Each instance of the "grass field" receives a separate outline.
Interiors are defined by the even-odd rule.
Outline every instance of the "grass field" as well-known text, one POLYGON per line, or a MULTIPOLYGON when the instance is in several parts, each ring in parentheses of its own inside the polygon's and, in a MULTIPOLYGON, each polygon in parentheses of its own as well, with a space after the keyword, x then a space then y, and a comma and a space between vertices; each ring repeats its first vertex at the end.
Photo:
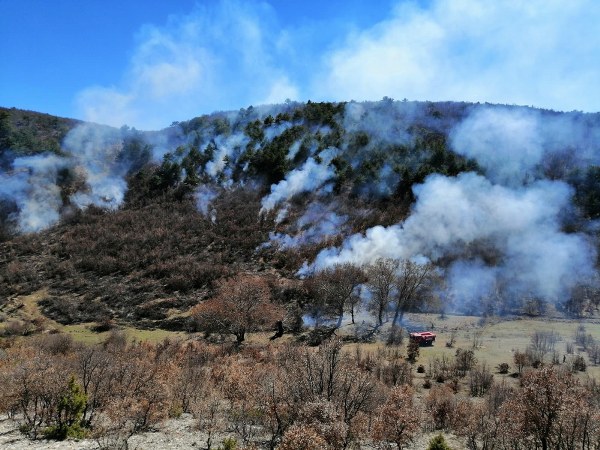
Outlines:
MULTIPOLYGON (((28 322, 38 320, 46 331, 58 331, 71 335, 75 341, 91 344, 104 341, 108 335, 108 332, 96 332, 92 329, 95 323, 88 323, 69 325, 63 325, 44 316, 41 312, 38 303, 48 295, 46 288, 29 295, 16 297, 7 302, 0 311, 2 318, 0 322, 0 332, 11 322, 19 321, 28 322)), ((176 332, 158 329, 151 330, 143 329, 137 329, 133 327, 119 327, 125 333, 128 339, 132 340, 153 342, 154 343, 162 341, 166 338, 170 338, 174 339, 185 338, 188 334, 181 332, 176 332)))
MULTIPOLYGON (((478 363, 485 363, 493 373, 500 363, 509 363, 511 372, 516 371, 513 362, 514 351, 525 351, 532 341, 532 337, 537 332, 554 332, 558 337, 555 347, 560 362, 570 357, 567 353, 567 343, 574 343, 574 335, 580 325, 584 325, 586 334, 592 335, 594 339, 600 340, 600 321, 583 321, 560 319, 532 319, 528 318, 510 319, 497 318, 493 321, 483 322, 480 317, 447 315, 443 320, 438 314, 408 314, 405 318, 411 330, 432 331, 437 334, 436 343, 430 347, 421 347, 417 365, 422 364, 427 367, 432 360, 444 357, 452 362, 458 349, 473 350, 478 363), (445 345, 453 338, 454 342, 451 349, 445 345)), ((350 349, 360 346, 363 351, 373 351, 386 346, 383 342, 368 344, 351 344, 350 349)), ((586 373, 600 380, 600 366, 588 365, 586 373)), ((582 354, 587 362, 587 356, 581 347, 574 346, 574 354, 582 354)), ((546 354, 544 362, 551 362, 552 354, 546 354)), ((384 326, 382 334, 386 334, 384 326)), ((403 346, 408 342, 405 338, 403 346)))
MULTIPOLYGON (((576 330, 582 323, 585 328, 585 332, 600 342, 600 320, 579 321, 575 320, 538 318, 497 319, 485 321, 476 316, 447 315, 443 318, 436 314, 406 314, 405 320, 411 330, 433 331, 438 335, 434 346, 421 348, 418 364, 426 365, 436 358, 445 357, 450 360, 454 358, 457 348, 473 350, 479 363, 485 363, 493 372, 500 363, 508 363, 514 372, 513 356, 515 351, 524 351, 531 343, 532 336, 537 332, 554 332, 559 337, 555 347, 559 360, 568 359, 567 350, 567 343, 573 343, 576 330), (454 342, 452 348, 445 346, 452 338, 454 342)), ((70 334, 76 342, 97 343, 106 339, 108 332, 99 333, 92 330, 94 323, 63 325, 45 317, 41 314, 38 304, 47 294, 47 290, 40 290, 30 295, 13 298, 3 306, 0 312, 3 320, 0 324, 0 331, 11 321, 31 321, 35 319, 43 323, 44 330, 55 330, 70 334)), ((129 340, 160 342, 166 338, 175 339, 183 339, 192 337, 189 333, 168 331, 159 329, 150 330, 131 327, 121 327, 129 340)), ((248 333, 246 341, 246 345, 264 345, 269 343, 270 332, 263 333, 248 333)), ((366 352, 374 351, 386 345, 382 342, 367 344, 350 344, 346 347, 350 352, 358 345, 366 352)), ((588 365, 587 374, 600 379, 600 366, 588 365)), ((351 334, 356 327, 347 324, 337 332, 338 335, 351 334)), ((284 337, 273 342, 272 345, 280 345, 296 338, 285 334, 284 337)), ((574 351, 586 357, 584 350, 574 345, 574 351)), ((546 355, 545 362, 551 361, 551 355, 546 355)), ((383 326, 381 336, 385 335, 386 326, 383 326)), ((404 343, 400 350, 405 352, 404 343)))

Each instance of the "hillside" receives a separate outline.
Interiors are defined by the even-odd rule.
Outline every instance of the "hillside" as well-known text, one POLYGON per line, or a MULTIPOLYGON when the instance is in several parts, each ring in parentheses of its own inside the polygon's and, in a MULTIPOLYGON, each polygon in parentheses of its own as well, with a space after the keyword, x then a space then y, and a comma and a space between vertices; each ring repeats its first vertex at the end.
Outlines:
POLYGON ((66 121, 32 113, 30 123, 21 122, 18 110, 3 116, 5 146, 0 177, 0 441, 5 448, 54 448, 58 439, 73 448, 181 447, 271 449, 405 448, 423 450, 446 440, 454 448, 600 448, 600 391, 597 379, 600 367, 598 217, 600 210, 600 114, 565 113, 504 105, 384 101, 361 103, 290 103, 209 114, 153 132, 66 121), (417 329, 436 333, 434 345, 421 346, 406 334, 417 329), (15 145, 15 136, 31 136, 29 148, 15 145), (53 138, 58 148, 42 144, 53 138))
POLYGON ((383 257, 432 263, 438 278, 431 301, 410 307, 419 310, 496 314, 528 312, 538 314, 550 305, 568 314, 593 314, 598 302, 580 294, 596 288, 596 218, 600 212, 600 114, 565 113, 514 106, 396 101, 387 98, 375 103, 295 103, 245 108, 198 117, 156 132, 141 132, 125 127, 118 129, 16 110, 2 110, 4 158, 0 195, 2 232, 0 286, 3 301, 47 287, 47 295, 40 303, 45 315, 62 323, 94 322, 109 318, 138 326, 186 330, 192 326, 187 318, 191 306, 214 296, 218 285, 236 274, 258 273, 270 280, 273 297, 296 315, 306 314, 312 302, 300 278, 347 262, 361 267, 383 257))
POLYGON ((82 122, 78 120, 58 117, 47 114, 13 108, 6 108, 0 107, 0 149, 3 153, 1 160, 5 159, 4 153, 9 150, 16 155, 29 155, 47 152, 60 153, 62 141, 70 130, 82 122))

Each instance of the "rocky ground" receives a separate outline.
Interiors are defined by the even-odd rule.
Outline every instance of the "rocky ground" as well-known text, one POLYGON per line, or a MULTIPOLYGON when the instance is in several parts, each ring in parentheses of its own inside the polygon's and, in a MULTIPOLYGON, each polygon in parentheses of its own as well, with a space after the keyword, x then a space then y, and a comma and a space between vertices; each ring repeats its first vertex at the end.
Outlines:
MULTIPOLYGON (((191 415, 185 414, 179 418, 166 421, 157 431, 142 433, 132 437, 129 441, 129 449, 144 450, 206 449, 206 443, 205 436, 194 428, 195 421, 191 415)), ((17 423, 3 415, 0 419, 0 448, 4 450, 49 450, 53 449, 68 450, 75 450, 100 449, 99 443, 92 439, 59 441, 37 440, 30 440, 19 432, 17 423)), ((426 450, 429 441, 436 433, 426 433, 414 442, 407 450, 426 450)), ((464 448, 464 443, 452 436, 445 436, 446 440, 453 450, 458 450, 464 448)), ((361 447, 366 450, 370 450, 374 448, 367 445, 361 447)), ((222 436, 216 443, 221 443, 222 436)))

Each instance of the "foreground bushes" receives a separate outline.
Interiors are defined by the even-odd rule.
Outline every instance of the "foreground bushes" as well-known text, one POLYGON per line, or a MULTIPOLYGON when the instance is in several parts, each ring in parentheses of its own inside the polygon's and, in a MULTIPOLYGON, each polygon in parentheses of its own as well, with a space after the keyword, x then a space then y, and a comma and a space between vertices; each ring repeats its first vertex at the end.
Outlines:
POLYGON ((572 375, 552 366, 524 371, 519 386, 493 382, 483 391, 472 392, 470 384, 437 383, 428 391, 414 392, 410 366, 399 352, 381 351, 376 353, 350 352, 337 340, 328 340, 317 349, 294 345, 247 347, 236 345, 211 345, 198 341, 147 343, 128 343, 123 334, 114 330, 102 345, 84 346, 60 335, 31 338, 6 349, 0 362, 0 411, 16 419, 24 433, 33 438, 46 437, 57 439, 85 436, 95 438, 102 448, 125 448, 132 434, 152 428, 168 418, 193 413, 205 447, 211 448, 225 436, 234 437, 242 446, 275 449, 341 449, 368 442, 380 448, 403 448, 424 430, 451 432, 462 438, 469 449, 600 449, 600 390, 595 382, 583 383, 572 375))

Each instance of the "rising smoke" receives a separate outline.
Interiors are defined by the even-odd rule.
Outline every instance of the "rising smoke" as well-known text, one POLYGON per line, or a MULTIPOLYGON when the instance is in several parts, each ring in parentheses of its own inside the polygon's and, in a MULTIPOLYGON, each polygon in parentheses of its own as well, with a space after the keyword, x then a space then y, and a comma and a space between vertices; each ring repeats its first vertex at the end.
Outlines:
POLYGON ((15 202, 19 210, 16 221, 19 231, 25 233, 34 232, 47 227, 57 222, 60 216, 59 211, 62 204, 60 189, 56 184, 59 170, 67 166, 67 161, 54 155, 38 155, 34 156, 17 158, 13 162, 11 172, 0 174, 0 196, 15 202))
POLYGON ((321 161, 319 162, 312 157, 307 159, 303 166, 290 172, 285 179, 271 186, 271 193, 262 200, 262 207, 261 212, 268 212, 284 201, 288 200, 298 193, 313 191, 323 186, 326 182, 334 177, 335 173, 333 169, 329 164, 338 151, 336 148, 330 148, 323 151, 319 156, 321 161))
POLYGON ((81 124, 70 131, 64 139, 63 146, 66 155, 45 154, 15 158, 8 169, 0 173, 2 184, 0 196, 17 203, 16 224, 19 232, 36 232, 47 228, 59 222, 63 209, 73 206, 84 209, 91 205, 109 209, 117 209, 122 203, 127 189, 126 176, 134 161, 123 159, 122 154, 127 131, 93 124, 81 124), (75 192, 65 196, 61 189, 59 172, 64 171, 81 179, 82 183, 75 192))
POLYGON ((330 207, 318 202, 314 202, 309 204, 305 212, 295 223, 287 233, 270 232, 270 243, 275 243, 278 247, 283 249, 297 247, 304 245, 317 244, 328 238, 334 237, 344 231, 343 227, 348 218, 343 215, 339 215, 330 209, 330 207))
MULTIPOLYGON (((371 263, 381 257, 419 260, 423 258, 441 265, 446 275, 447 295, 457 306, 474 303, 499 291, 510 300, 526 296, 536 297, 549 301, 564 300, 576 284, 588 280, 594 272, 595 251, 586 235, 562 232, 563 218, 572 212, 573 189, 564 182, 548 180, 546 162, 552 158, 563 158, 563 171, 597 161, 599 154, 587 127, 577 115, 542 117, 540 112, 516 108, 475 108, 451 133, 452 146, 458 153, 475 159, 485 172, 485 177, 474 173, 465 173, 455 177, 431 175, 422 184, 412 187, 416 200, 410 216, 403 222, 388 227, 376 226, 346 239, 341 247, 322 250, 311 265, 305 265, 300 274, 329 267, 337 263, 351 262, 359 265, 371 263), (577 154, 568 151, 577 148, 577 154)), ((389 137, 390 130, 387 124, 379 135, 389 137)), ((402 142, 407 136, 395 134, 402 142)))
MULTIPOLYGON (((212 205, 217 188, 249 182, 252 175, 239 159, 247 152, 254 154, 295 125, 304 126, 303 135, 294 137, 283 149, 292 170, 262 198, 262 213, 277 209, 278 232, 272 232, 269 240, 284 248, 315 244, 349 230, 348 217, 335 212, 334 202, 314 197, 330 193, 338 175, 334 161, 345 160, 352 171, 359 172, 368 164, 374 175, 365 177, 356 195, 390 197, 400 180, 398 165, 415 172, 426 162, 432 151, 422 146, 418 153, 412 151, 424 128, 448 137, 454 152, 477 161, 482 173, 463 173, 457 176, 431 175, 412 188, 416 200, 407 219, 390 226, 375 226, 347 238, 339 248, 324 249, 301 273, 323 269, 337 263, 367 264, 383 257, 435 262, 445 276, 446 296, 457 305, 477 304, 481 298, 499 294, 512 298, 532 296, 551 301, 562 301, 576 285, 594 274, 595 252, 587 235, 564 232, 564 222, 576 212, 572 205, 573 189, 565 180, 582 168, 600 163, 600 132, 594 115, 564 114, 522 108, 451 104, 434 104, 386 101, 347 104, 344 113, 336 119, 343 130, 338 144, 330 145, 335 125, 309 124, 289 119, 292 105, 250 108, 236 113, 223 113, 197 121, 201 125, 186 134, 178 127, 151 134, 140 134, 143 143, 152 143, 151 160, 158 162, 169 151, 179 163, 185 155, 174 150, 180 146, 196 146, 200 151, 213 146, 198 174, 208 185, 200 184, 194 193, 198 209, 215 223, 217 214, 212 205), (260 143, 252 140, 245 131, 248 123, 287 113, 289 118, 266 126, 260 143), (293 214, 291 199, 301 193, 312 193, 303 214, 293 214), (283 226, 286 215, 300 218, 283 226)), ((111 209, 121 206, 127 189, 126 177, 135 165, 133 160, 121 157, 132 131, 86 124, 73 128, 62 145, 68 156, 45 155, 15 159, 1 174, 0 198, 14 201, 18 210, 16 220, 20 231, 32 233, 57 223, 66 204, 81 208, 93 205, 111 209), (83 184, 66 199, 59 186, 59 172, 67 169, 82 176, 83 184)))

